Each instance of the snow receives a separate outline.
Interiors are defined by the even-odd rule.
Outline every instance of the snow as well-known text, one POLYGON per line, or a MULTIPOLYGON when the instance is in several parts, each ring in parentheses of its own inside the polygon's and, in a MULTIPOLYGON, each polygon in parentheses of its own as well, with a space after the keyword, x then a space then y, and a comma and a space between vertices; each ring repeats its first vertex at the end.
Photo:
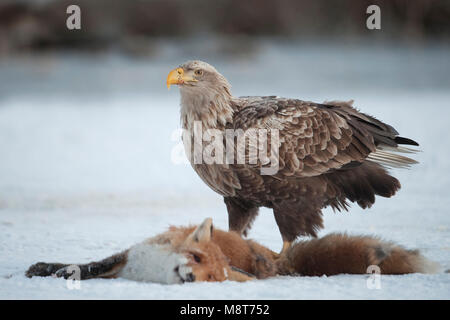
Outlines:
MULTIPOLYGON (((325 227, 321 235, 333 232, 347 232, 351 234, 373 234, 422 251, 425 256, 441 264, 441 272, 433 275, 414 274, 397 276, 381 275, 379 289, 369 289, 367 275, 342 275, 330 277, 280 277, 243 283, 189 283, 181 285, 163 285, 120 279, 96 279, 81 282, 80 289, 69 289, 66 280, 50 278, 25 278, 24 271, 37 261, 79 263, 101 259, 165 230, 170 225, 196 224, 211 216, 216 227, 227 229, 227 214, 222 199, 205 185, 188 165, 173 162, 173 149, 180 142, 173 139, 179 124, 179 95, 175 87, 168 92, 163 85, 168 70, 191 57, 162 58, 151 61, 133 61, 113 55, 103 58, 60 56, 28 57, 0 63, 0 163, 0 298, 5 299, 450 299, 450 274, 443 271, 450 269, 450 197, 448 122, 450 118, 449 63, 442 49, 395 50, 342 48, 326 51, 319 47, 296 47, 280 50, 262 44, 256 60, 240 62, 221 61, 216 57, 205 57, 228 77, 236 95, 274 94, 318 101, 354 98, 356 106, 392 125, 402 134, 420 142, 422 151, 416 157, 421 163, 408 170, 393 170, 404 186, 393 199, 378 198, 371 210, 363 210, 354 205, 349 213, 334 213, 328 209, 324 210, 325 227), (286 75, 283 82, 274 83, 267 75, 286 75), (299 75, 288 73, 293 64, 299 75)), ((271 211, 263 208, 249 236, 276 251, 281 248, 281 239, 271 211)))

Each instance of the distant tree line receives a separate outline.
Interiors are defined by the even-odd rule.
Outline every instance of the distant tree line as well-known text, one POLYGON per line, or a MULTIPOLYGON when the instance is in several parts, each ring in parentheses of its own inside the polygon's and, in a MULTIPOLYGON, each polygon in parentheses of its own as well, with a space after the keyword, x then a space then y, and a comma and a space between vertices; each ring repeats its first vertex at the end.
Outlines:
POLYGON ((363 38, 377 32, 376 36, 382 39, 404 41, 447 41, 450 37, 450 0, 351 0, 347 1, 329 0, 300 1, 296 0, 168 0, 1 0, 0 5, 0 54, 28 50, 38 50, 59 48, 70 49, 103 49, 112 46, 124 46, 161 37, 218 36, 239 36, 254 37, 258 36, 297 37, 311 39, 321 38, 348 37, 363 38), (65 28, 67 16, 66 9, 70 4, 77 4, 82 10, 82 29, 75 31, 65 28), (366 8, 373 3, 381 8, 382 30, 371 31, 366 28, 366 8))

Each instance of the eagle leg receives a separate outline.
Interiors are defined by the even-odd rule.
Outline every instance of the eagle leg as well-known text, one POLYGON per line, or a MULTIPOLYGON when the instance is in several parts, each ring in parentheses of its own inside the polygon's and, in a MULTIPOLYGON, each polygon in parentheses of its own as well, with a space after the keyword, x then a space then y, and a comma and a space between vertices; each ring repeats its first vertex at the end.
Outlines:
POLYGON ((307 205, 302 201, 281 201, 279 202, 273 203, 273 210, 276 222, 279 228, 282 237, 283 243, 282 253, 286 252, 292 242, 299 236, 310 236, 317 237, 317 231, 323 227, 322 213, 318 206, 314 206, 312 202, 307 205))
POLYGON ((291 246, 291 243, 293 242, 287 241, 283 241, 283 244, 282 249, 280 253, 280 255, 282 255, 286 254, 288 250, 291 246))
POLYGON ((232 197, 224 197, 224 201, 227 207, 229 219, 229 229, 238 233, 242 236, 247 236, 247 233, 250 228, 252 223, 258 214, 259 208, 251 203, 247 201, 238 198, 232 197))

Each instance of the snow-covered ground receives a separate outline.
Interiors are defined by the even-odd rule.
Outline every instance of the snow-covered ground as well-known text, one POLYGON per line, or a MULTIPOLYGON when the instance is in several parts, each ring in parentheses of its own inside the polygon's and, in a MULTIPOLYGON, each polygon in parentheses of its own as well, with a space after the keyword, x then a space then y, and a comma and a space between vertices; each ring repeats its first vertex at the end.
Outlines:
MULTIPOLYGON (((174 136, 179 125, 177 88, 167 92, 164 81, 168 71, 191 56, 185 55, 152 61, 131 61, 117 56, 95 57, 51 56, 0 61, 0 246, 0 298, 7 299, 368 299, 450 299, 450 274, 443 271, 450 268, 450 198, 447 193, 450 189, 448 123, 450 116, 450 69, 446 50, 375 49, 295 47, 283 51, 262 45, 254 60, 235 62, 207 56, 231 82, 236 95, 275 94, 317 101, 354 98, 356 106, 396 127, 401 134, 419 141, 423 152, 416 155, 420 163, 409 170, 394 170, 403 187, 393 199, 378 198, 372 210, 364 210, 352 205, 351 213, 335 213, 325 209, 325 228, 320 235, 337 231, 355 234, 375 234, 409 247, 421 249, 426 256, 442 265, 441 273, 433 275, 380 276, 381 289, 368 289, 366 275, 342 275, 330 277, 282 277, 245 283, 191 283, 180 285, 164 285, 136 282, 120 279, 83 281, 80 289, 69 290, 65 280, 50 278, 25 278, 24 271, 37 261, 82 263, 103 258, 164 230, 170 225, 196 224, 211 216, 217 228, 227 229, 226 208, 219 196, 207 188, 188 165, 175 163, 173 151, 179 143, 174 136)), ((263 209, 249 236, 274 250, 280 250, 281 240, 271 210, 263 209)))

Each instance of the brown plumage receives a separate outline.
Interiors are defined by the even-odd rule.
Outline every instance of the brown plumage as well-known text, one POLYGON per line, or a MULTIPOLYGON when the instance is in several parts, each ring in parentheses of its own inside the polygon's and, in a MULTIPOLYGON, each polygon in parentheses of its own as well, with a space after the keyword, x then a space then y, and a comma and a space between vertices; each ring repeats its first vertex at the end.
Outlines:
MULTIPOLYGON (((296 99, 289 99, 272 96, 258 97, 233 97, 227 80, 212 65, 199 61, 189 61, 171 72, 168 77, 167 84, 179 84, 181 94, 181 121, 185 132, 183 139, 189 158, 194 169, 206 184, 223 196, 228 211, 230 229, 245 235, 261 206, 272 208, 284 242, 291 243, 299 234, 316 236, 316 232, 323 227, 321 210, 328 205, 337 210, 348 209, 348 201, 355 202, 363 208, 369 208, 375 201, 375 196, 392 197, 400 187, 400 182, 385 170, 391 167, 407 167, 417 162, 398 153, 413 153, 415 150, 398 146, 402 144, 418 146, 414 140, 401 137, 393 127, 361 112, 352 107, 353 101, 347 102, 332 101, 320 104, 296 99), (249 138, 245 145, 245 163, 218 161, 211 163, 200 162, 195 159, 195 148, 199 146, 206 150, 213 139, 199 142, 195 140, 196 133, 206 133, 209 128, 223 133, 223 140, 214 142, 222 145, 224 150, 230 141, 236 142, 236 138, 225 135, 227 130, 250 132, 254 130, 276 129, 279 136, 278 141, 268 134, 268 146, 273 142, 278 147, 275 159, 278 169, 274 174, 262 174, 261 170, 269 164, 252 156, 249 150, 254 146, 249 138), (194 124, 202 124, 200 128, 194 124)), ((235 146, 233 159, 237 159, 237 150, 235 146)), ((266 155, 271 155, 269 146, 266 155)), ((225 160, 220 156, 214 159, 225 160)))

